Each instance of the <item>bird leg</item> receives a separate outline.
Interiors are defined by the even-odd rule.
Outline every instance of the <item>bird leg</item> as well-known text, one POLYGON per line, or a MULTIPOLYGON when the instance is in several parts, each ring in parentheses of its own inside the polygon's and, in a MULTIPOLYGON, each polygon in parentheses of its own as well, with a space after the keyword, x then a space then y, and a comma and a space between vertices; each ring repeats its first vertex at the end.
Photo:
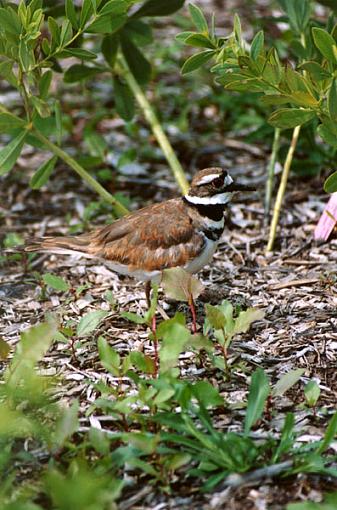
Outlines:
MULTIPOLYGON (((157 377, 158 375, 159 360, 158 353, 158 341, 156 331, 156 318, 155 314, 156 312, 155 311, 151 319, 151 330, 153 338, 154 354, 154 377, 157 377)), ((146 281, 145 290, 146 300, 148 309, 150 309, 151 305, 151 283, 150 281, 146 281)))
POLYGON ((190 308, 192 319, 192 333, 195 334, 197 333, 197 328, 196 313, 195 306, 193 298, 193 296, 191 293, 189 294, 188 303, 190 308))

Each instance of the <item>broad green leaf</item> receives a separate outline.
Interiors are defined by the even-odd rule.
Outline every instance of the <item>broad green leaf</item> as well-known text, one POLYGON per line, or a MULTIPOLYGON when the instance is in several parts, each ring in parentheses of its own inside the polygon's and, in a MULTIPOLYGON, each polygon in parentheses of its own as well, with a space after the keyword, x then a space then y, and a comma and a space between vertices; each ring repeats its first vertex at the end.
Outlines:
POLYGON ((21 335, 21 339, 18 345, 10 367, 6 371, 5 379, 10 379, 11 383, 15 384, 13 377, 14 373, 16 381, 21 377, 21 369, 24 370, 28 366, 33 367, 37 362, 41 360, 52 343, 57 330, 56 323, 54 322, 50 322, 46 323, 42 323, 25 331, 21 335))
POLYGON ((148 60, 144 57, 142 53, 131 40, 125 37, 121 37, 121 44, 123 53, 130 69, 132 73, 136 79, 138 83, 142 85, 147 83, 150 79, 151 75, 151 66, 148 60))
POLYGON ((54 289, 55 290, 64 292, 68 290, 69 290, 69 285, 63 278, 56 275, 54 275, 50 273, 45 273, 42 277, 45 284, 54 289))
POLYGON ((60 44, 62 47, 67 45, 70 41, 72 37, 72 26, 69 20, 65 20, 62 24, 61 28, 60 39, 60 44))
POLYGON ((324 141, 333 147, 337 147, 337 125, 329 119, 328 118, 324 118, 323 124, 320 124, 317 129, 318 134, 321 136, 324 141))
POLYGON ((78 29, 79 25, 76 12, 75 5, 73 0, 66 0, 65 5, 65 10, 66 16, 70 22, 73 28, 76 30, 78 29))
POLYGON ((222 329, 225 327, 226 323, 226 319, 224 315, 218 307, 207 303, 205 306, 206 314, 206 316, 209 322, 213 328, 217 330, 222 329))
POLYGON ((19 17, 15 11, 10 7, 5 8, 0 8, 0 25, 2 29, 9 33, 14 35, 19 36, 21 29, 21 23, 19 17))
POLYGON ((10 171, 16 162, 20 154, 24 144, 27 134, 27 130, 22 130, 17 137, 10 142, 4 148, 0 150, 0 176, 10 171))
POLYGON ((176 322, 172 322, 169 328, 165 332, 163 339, 161 343, 159 355, 160 359, 160 372, 162 373, 176 366, 180 355, 184 350, 189 341, 191 334, 188 329, 184 326, 176 322))
POLYGON ((29 184, 32 189, 38 189, 42 187, 48 180, 55 166, 57 160, 57 156, 54 156, 48 160, 41 165, 34 174, 31 179, 29 184))
POLYGON ((335 172, 327 178, 324 184, 324 191, 328 193, 332 193, 337 192, 337 171, 335 172))
POLYGON ((33 104, 38 114, 41 118, 48 118, 50 115, 50 109, 48 103, 45 101, 36 96, 31 96, 31 101, 33 104))
POLYGON ((309 0, 279 0, 279 2, 287 14, 289 18, 290 24, 293 30, 298 33, 304 32, 310 18, 310 10, 311 8, 309 0))
POLYGON ((203 13, 199 7, 191 3, 190 5, 189 3, 189 9, 192 20, 198 31, 204 33, 208 33, 208 26, 207 22, 203 13))
POLYGON ((51 36, 52 37, 51 46, 54 50, 60 43, 60 29, 55 19, 50 16, 48 18, 48 25, 51 36))
POLYGON ((130 19, 124 27, 123 30, 123 34, 132 39, 135 44, 144 45, 150 44, 153 40, 152 30, 150 26, 142 21, 138 19, 130 19))
POLYGON ((127 8, 127 4, 123 1, 109 0, 103 6, 101 10, 100 8, 99 14, 100 16, 108 14, 112 16, 111 17, 126 13, 127 8))
POLYGON ((47 98, 52 78, 52 70, 48 70, 44 72, 39 81, 39 91, 40 97, 43 101, 47 98))
POLYGON ((182 301, 189 301, 190 296, 192 295, 193 299, 196 299, 201 293, 204 287, 198 279, 183 269, 177 267, 177 268, 164 269, 162 276, 162 286, 164 290, 166 295, 170 298, 182 301))
POLYGON ((90 312, 83 316, 80 320, 78 324, 76 333, 78 337, 83 337, 88 335, 94 331, 99 325, 109 314, 109 312, 101 310, 90 312))
POLYGON ((195 32, 189 31, 185 31, 180 33, 175 36, 176 40, 183 42, 185 42, 187 38, 193 35, 195 35, 195 32))
POLYGON ((147 373, 154 373, 154 363, 153 359, 146 355, 138 351, 131 351, 130 356, 130 360, 133 366, 142 372, 147 373))
POLYGON ((332 417, 330 420, 325 433, 322 444, 321 444, 317 450, 317 453, 320 454, 324 453, 329 447, 332 442, 333 442, 337 435, 337 411, 332 417))
POLYGON ((101 362, 104 368, 110 372, 115 376, 120 376, 120 357, 118 353, 109 345, 107 341, 104 337, 100 336, 98 339, 98 350, 101 362))
POLYGON ((117 34, 113 34, 111 35, 107 35, 103 37, 101 48, 102 53, 106 61, 112 69, 114 67, 116 59, 118 49, 119 45, 119 38, 117 34))
POLYGON ((272 463, 277 462, 282 455, 292 449, 295 441, 295 418, 293 413, 287 413, 282 430, 279 444, 272 458, 272 463))
POLYGON ((192 385, 192 392, 194 396, 205 408, 218 406, 224 404, 224 399, 220 395, 218 389, 213 386, 207 381, 199 381, 192 385))
POLYGON ((57 450, 64 446, 67 439, 71 437, 74 433, 78 431, 79 423, 78 415, 79 409, 79 403, 76 399, 69 408, 64 409, 61 416, 58 420, 55 426, 55 429, 52 434, 51 441, 54 450, 57 450))
POLYGON ((316 381, 312 380, 305 385, 304 389, 304 393, 306 401, 308 405, 308 406, 312 407, 316 405, 320 395, 320 388, 316 381))
POLYGON ((123 312, 119 315, 122 317, 128 320, 137 324, 145 324, 146 321, 144 317, 138 314, 131 312, 123 312))
POLYGON ((183 5, 185 0, 147 0, 132 16, 137 18, 141 17, 152 16, 166 16, 171 14, 175 12, 180 9, 183 5))
POLYGON ((0 113, 0 132, 3 133, 7 133, 13 129, 19 128, 23 128, 25 124, 25 122, 21 119, 10 113, 0 113))
POLYGON ((186 60, 182 67, 181 72, 183 75, 191 72, 201 67, 202 66, 212 58, 215 53, 215 52, 211 50, 207 50, 200 53, 193 55, 186 60))
POLYGON ((248 399, 248 403, 246 411, 244 427, 244 431, 245 435, 248 435, 252 427, 260 418, 262 414, 264 409, 265 403, 270 393, 270 387, 269 382, 265 373, 260 367, 253 374, 251 380, 248 399))
POLYGON ((12 61, 4 61, 0 63, 0 76, 4 77, 13 87, 18 88, 18 81, 14 73, 13 72, 13 65, 12 61))
POLYGON ((84 138, 87 145, 89 149, 90 154, 93 156, 97 156, 104 160, 107 150, 108 146, 103 136, 96 132, 91 130, 87 132, 85 132, 84 138))
POLYGON ((328 102, 327 100, 329 115, 331 120, 335 123, 337 122, 337 82, 336 78, 334 78, 331 84, 330 91, 329 89, 328 96, 328 102))
POLYGON ((98 16, 84 31, 91 33, 95 33, 112 34, 118 30, 124 25, 127 20, 127 15, 123 14, 116 16, 112 16, 109 14, 98 16))
POLYGON ((325 69, 318 63, 314 61, 306 61, 308 62, 304 62, 298 66, 299 69, 303 69, 312 75, 313 79, 317 81, 321 81, 331 77, 331 73, 329 72, 325 69))
POLYGON ((215 47, 213 43, 209 38, 202 34, 193 34, 184 39, 184 43, 196 47, 200 47, 212 49, 215 47))
POLYGON ((90 18, 93 13, 93 8, 92 1, 90 0, 83 0, 81 12, 80 17, 80 27, 83 29, 87 22, 90 18))
POLYGON ((255 61, 257 61, 258 57, 263 54, 264 50, 264 34, 262 30, 255 35, 255 36, 252 42, 250 52, 251 58, 255 61))
POLYGON ((67 69, 64 75, 64 81, 67 83, 74 83, 78 81, 87 79, 92 77, 97 74, 102 72, 102 68, 98 67, 89 67, 82 64, 75 64, 67 69))
POLYGON ((0 336, 0 360, 4 360, 7 359, 11 349, 10 345, 2 338, 0 336))
POLYGON ((307 109, 291 108, 285 108, 283 109, 279 109, 272 113, 268 120, 271 125, 283 129, 293 128, 299 125, 301 125, 311 120, 315 117, 315 112, 311 110, 307 109))
POLYGON ((274 387, 272 391, 272 396, 277 397, 281 396, 288 390, 298 382, 305 371, 304 369, 293 369, 295 370, 291 370, 282 376, 278 381, 274 387))
POLYGON ((336 59, 334 48, 336 48, 336 42, 330 34, 325 30, 320 28, 314 27, 312 31, 314 42, 316 46, 324 57, 332 63, 336 64, 337 60, 336 59))
POLYGON ((58 52, 58 57, 61 58, 67 58, 74 57, 83 60, 93 60, 97 58, 97 54, 82 48, 68 48, 59 53, 58 52))
POLYGON ((175 394, 175 390, 172 388, 162 388, 164 389, 160 390, 153 400, 153 402, 155 405, 159 405, 171 399, 175 394))
POLYGON ((255 308, 248 308, 247 310, 240 312, 238 317, 235 320, 234 329, 233 333, 236 334, 244 333, 248 331, 252 323, 258 320, 262 320, 265 315, 265 311, 261 309, 255 308))
POLYGON ((114 76, 113 82, 114 92, 114 98, 117 112, 126 122, 130 121, 133 117, 135 112, 134 97, 130 89, 126 83, 122 82, 118 76, 114 76))

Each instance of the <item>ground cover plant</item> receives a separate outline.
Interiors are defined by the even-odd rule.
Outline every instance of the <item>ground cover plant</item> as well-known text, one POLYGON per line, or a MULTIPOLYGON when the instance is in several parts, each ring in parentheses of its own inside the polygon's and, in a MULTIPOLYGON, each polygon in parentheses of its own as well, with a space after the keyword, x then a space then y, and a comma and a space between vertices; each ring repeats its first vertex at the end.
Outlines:
MULTIPOLYGON (((11 249, 28 237, 86 231, 128 210, 177 195, 184 185, 169 167, 170 149, 160 136, 166 132, 188 177, 203 166, 224 166, 238 180, 254 186, 258 191, 233 202, 229 227, 211 266, 203 270, 192 286, 197 308, 198 333, 192 335, 187 291, 191 284, 181 272, 168 273, 162 290, 153 289, 151 308, 147 311, 142 287, 127 278, 119 278, 98 262, 73 261, 65 257, 28 256, 6 251, 1 254, 0 307, 0 502, 3 509, 208 508, 325 509, 335 505, 336 495, 336 240, 318 247, 310 240, 325 199, 323 184, 334 160, 334 151, 313 135, 318 123, 314 118, 301 128, 289 176, 289 185, 273 254, 265 255, 267 232, 264 221, 264 188, 273 140, 277 132, 267 121, 274 105, 263 105, 255 92, 224 91, 223 83, 216 84, 206 67, 183 75, 188 48, 180 43, 196 21, 199 45, 209 37, 203 14, 210 23, 211 13, 204 1, 178 11, 184 2, 172 2, 172 11, 165 10, 166 2, 34 2, 1 4, 0 13, 5 19, 2 35, 15 42, 5 60, 0 103, 4 105, 1 140, 4 166, 0 189, 0 213, 2 245, 11 249), (15 12, 19 17, 29 56, 18 39, 15 12), (121 44, 112 64, 113 43, 115 35, 121 44), (41 97, 41 84, 50 79, 47 96, 41 97), (79 175, 68 170, 78 163, 85 172, 79 175), (150 330, 155 309, 157 320, 156 335, 150 330), (58 37, 66 43, 48 52, 58 37), (127 58, 128 49, 128 40, 137 59, 127 58), (92 13, 81 29, 85 9, 92 13), (72 37, 83 30, 69 45, 70 20, 72 37), (303 174, 307 164, 316 175, 303 174), (152 63, 152 72, 140 56, 152 63), (150 29, 156 42, 150 43, 150 29), (44 139, 38 144, 37 131, 44 139)), ((274 45, 280 55, 279 65, 294 70, 297 28, 289 25, 290 3, 275 4, 267 12, 263 2, 236 2, 232 13, 212 3, 221 50, 236 51, 238 43, 238 17, 232 34, 235 13, 241 18, 241 40, 251 41, 263 28, 266 49, 274 45)), ((301 17, 308 38, 314 26, 333 35, 332 13, 312 1, 310 15, 301 17)), ((272 153, 278 169, 288 150, 291 131, 282 130, 272 153)), ((314 57, 325 70, 330 68, 313 46, 314 57)), ((320 104, 327 121, 329 100, 324 96, 320 104)), ((303 110, 291 102, 288 109, 303 110)), ((242 43, 245 58, 248 45, 242 43)))

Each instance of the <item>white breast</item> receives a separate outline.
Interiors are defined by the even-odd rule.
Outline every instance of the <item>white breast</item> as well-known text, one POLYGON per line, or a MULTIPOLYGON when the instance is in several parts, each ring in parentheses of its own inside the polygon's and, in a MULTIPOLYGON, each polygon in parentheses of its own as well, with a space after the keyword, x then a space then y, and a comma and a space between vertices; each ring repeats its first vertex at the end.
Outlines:
POLYGON ((214 241, 209 239, 203 234, 205 241, 205 245, 200 255, 185 265, 184 268, 187 271, 193 274, 198 272, 206 265, 210 262, 217 247, 219 241, 214 241))

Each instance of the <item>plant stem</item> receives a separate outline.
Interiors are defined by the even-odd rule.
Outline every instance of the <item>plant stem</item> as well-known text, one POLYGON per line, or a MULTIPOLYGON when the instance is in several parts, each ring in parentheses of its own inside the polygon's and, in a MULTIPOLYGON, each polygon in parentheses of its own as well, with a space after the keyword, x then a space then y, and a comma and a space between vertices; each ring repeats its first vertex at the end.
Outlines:
POLYGON ((265 217, 265 221, 267 225, 269 216, 271 200, 272 196, 273 184, 275 169, 276 160, 278 153, 280 145, 280 138, 281 128, 275 128, 274 133, 274 137, 273 141, 272 150, 268 166, 268 175, 266 183, 265 194, 265 211, 264 209, 265 217))
POLYGON ((275 239, 279 216, 285 192, 288 178, 294 154, 298 140, 299 135, 301 126, 296 126, 293 131, 293 134, 284 165, 280 183, 274 207, 268 243, 266 251, 267 253, 272 251, 275 239))
POLYGON ((140 86, 129 69, 129 68, 123 56, 119 56, 118 62, 119 64, 119 72, 124 78, 132 92, 137 102, 141 108, 147 121, 148 121, 155 136, 170 166, 174 176, 183 193, 186 193, 189 187, 184 171, 174 152, 172 147, 153 109, 140 86))
POLYGON ((106 201, 112 205, 117 215, 122 216, 129 212, 127 208, 126 208, 105 189, 74 159, 59 147, 53 143, 43 135, 37 129, 33 128, 32 133, 33 131, 34 136, 40 140, 50 151, 61 159, 80 175, 82 179, 102 197, 106 201))

